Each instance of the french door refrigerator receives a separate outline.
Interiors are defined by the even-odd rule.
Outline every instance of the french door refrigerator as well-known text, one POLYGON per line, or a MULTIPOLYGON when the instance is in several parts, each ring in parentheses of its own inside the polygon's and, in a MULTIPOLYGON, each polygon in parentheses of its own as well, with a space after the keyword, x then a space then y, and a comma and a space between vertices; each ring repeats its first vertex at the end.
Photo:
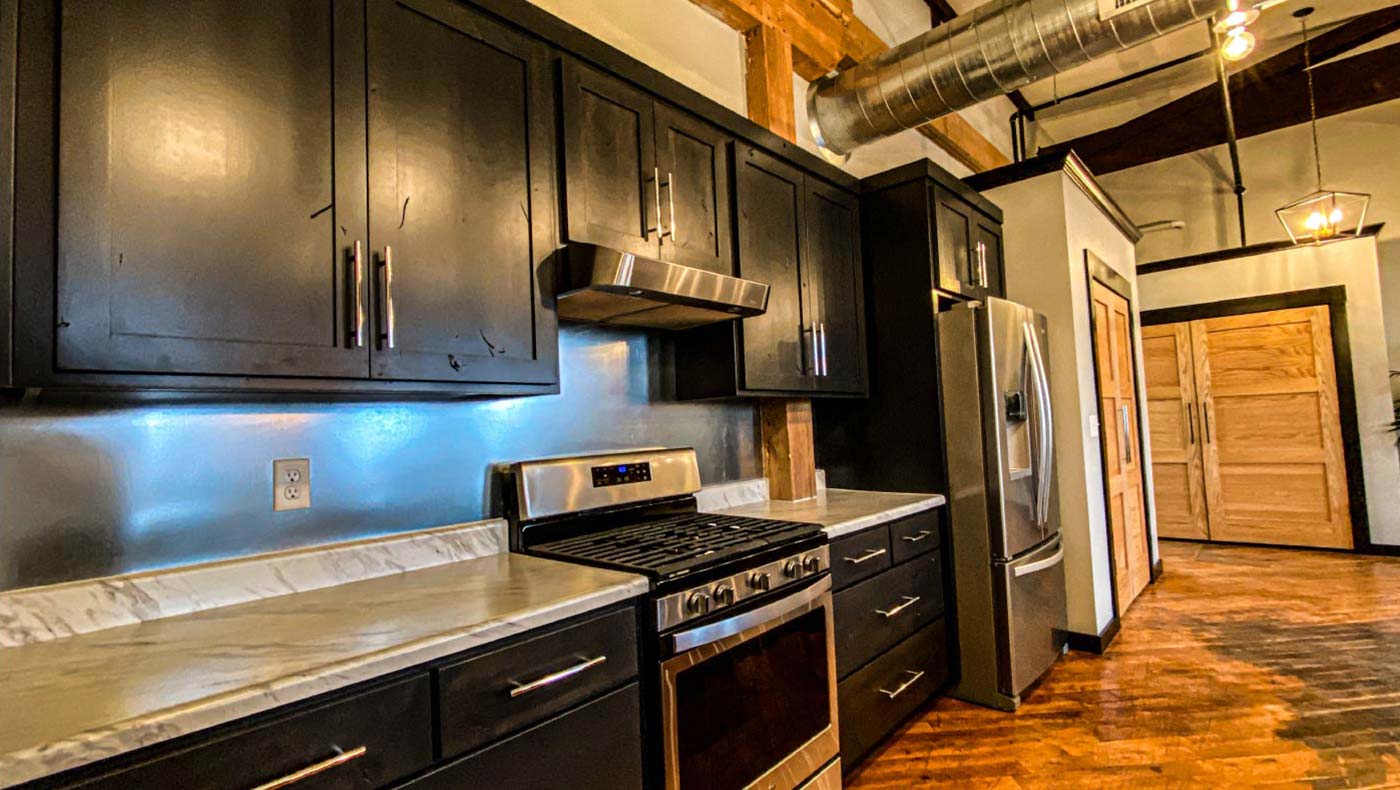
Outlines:
POLYGON ((938 340, 945 434, 948 452, 951 531, 961 678, 952 695, 999 709, 1016 710, 1024 692, 1049 669, 1064 650, 1067 625, 1065 578, 1054 472, 1054 430, 1046 355, 1047 325, 1045 317, 1024 306, 997 297, 959 305, 938 315, 938 340))

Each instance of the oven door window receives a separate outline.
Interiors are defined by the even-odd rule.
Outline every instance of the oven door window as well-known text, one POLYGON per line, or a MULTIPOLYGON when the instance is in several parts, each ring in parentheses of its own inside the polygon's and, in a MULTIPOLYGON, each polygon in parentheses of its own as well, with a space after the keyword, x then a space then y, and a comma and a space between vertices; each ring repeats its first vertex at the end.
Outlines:
POLYGON ((682 790, 744 788, 833 725, 831 696, 833 687, 828 658, 828 611, 816 608, 719 653, 713 645, 689 651, 694 664, 677 672, 674 680, 675 744, 675 765, 682 790))

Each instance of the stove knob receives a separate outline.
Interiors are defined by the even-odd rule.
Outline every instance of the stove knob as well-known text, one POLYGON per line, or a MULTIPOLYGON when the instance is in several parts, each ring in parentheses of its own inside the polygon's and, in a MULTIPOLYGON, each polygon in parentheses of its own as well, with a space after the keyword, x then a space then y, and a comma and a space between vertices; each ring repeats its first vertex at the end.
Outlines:
POLYGON ((821 560, 820 556, 816 554, 805 556, 802 561, 802 568, 804 572, 809 574, 816 573, 821 570, 821 560))
POLYGON ((801 566, 798 559, 794 558, 786 561, 783 568, 783 573, 787 578, 796 579, 801 575, 801 566))
POLYGON ((686 603, 686 609, 691 614, 707 614, 710 610, 710 596, 703 592, 695 592, 690 595, 686 603))
POLYGON ((770 574, 766 572, 753 572, 748 578, 748 585, 752 590, 761 591, 766 591, 770 590, 771 580, 770 574))
POLYGON ((719 583, 715 587, 712 593, 714 602, 718 605, 732 605, 736 599, 736 592, 732 585, 728 583, 719 583))

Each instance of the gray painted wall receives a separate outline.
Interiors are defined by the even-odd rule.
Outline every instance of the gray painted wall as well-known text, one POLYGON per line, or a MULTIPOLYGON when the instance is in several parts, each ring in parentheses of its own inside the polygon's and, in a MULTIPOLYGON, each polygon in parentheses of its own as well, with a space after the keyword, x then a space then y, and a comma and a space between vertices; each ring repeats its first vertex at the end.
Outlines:
POLYGON ((562 393, 555 396, 454 401, 345 403, 277 400, 115 403, 110 396, 43 395, 0 406, 0 589, 10 589, 475 520, 497 511, 493 466, 525 458, 644 446, 695 446, 706 484, 762 475, 754 405, 747 402, 686 404, 667 401, 668 351, 661 335, 567 326, 560 332, 562 393), (272 459, 311 458, 313 507, 305 511, 272 512, 272 459))

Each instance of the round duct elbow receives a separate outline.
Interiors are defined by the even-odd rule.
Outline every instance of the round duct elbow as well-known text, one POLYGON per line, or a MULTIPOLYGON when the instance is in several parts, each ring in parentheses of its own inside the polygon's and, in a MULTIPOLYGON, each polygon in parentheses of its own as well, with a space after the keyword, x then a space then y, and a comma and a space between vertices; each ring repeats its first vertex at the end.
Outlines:
POLYGON ((809 124, 816 143, 831 155, 842 158, 861 146, 990 99, 1103 56, 1154 39, 1225 9, 1225 0, 992 0, 971 12, 879 54, 857 66, 812 82, 807 95, 809 124))

